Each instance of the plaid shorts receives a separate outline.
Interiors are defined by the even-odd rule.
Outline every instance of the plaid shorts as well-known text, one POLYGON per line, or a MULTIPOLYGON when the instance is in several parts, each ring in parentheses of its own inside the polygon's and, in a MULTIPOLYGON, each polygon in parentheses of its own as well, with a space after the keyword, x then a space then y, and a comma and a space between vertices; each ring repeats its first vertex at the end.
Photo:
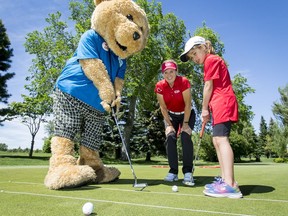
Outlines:
POLYGON ((55 126, 55 131, 54 135, 67 138, 73 140, 76 134, 80 132, 80 144, 86 147, 94 150, 98 150, 102 142, 102 136, 104 121, 105 121, 104 114, 85 103, 74 97, 68 94, 63 92, 56 88, 54 92, 54 96, 53 98, 54 102, 53 107, 55 126))

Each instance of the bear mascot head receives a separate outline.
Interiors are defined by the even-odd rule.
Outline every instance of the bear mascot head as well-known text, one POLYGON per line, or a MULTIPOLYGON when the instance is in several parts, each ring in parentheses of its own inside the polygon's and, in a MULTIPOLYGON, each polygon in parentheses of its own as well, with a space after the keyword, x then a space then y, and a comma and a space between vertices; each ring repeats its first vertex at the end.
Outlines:
POLYGON ((142 50, 145 46, 147 42, 149 31, 149 27, 147 17, 144 11, 136 3, 131 0, 93 0, 96 6, 91 19, 91 29, 87 30, 81 37, 77 48, 74 54, 67 62, 56 82, 53 100, 54 100, 53 111, 55 120, 55 132, 51 142, 51 151, 52 155, 49 162, 49 169, 44 181, 44 184, 50 189, 56 189, 76 187, 90 183, 105 183, 113 181, 120 177, 120 171, 114 167, 108 167, 104 165, 99 155, 99 148, 102 143, 102 138, 101 136, 105 119, 105 112, 110 112, 112 107, 120 108, 121 94, 124 84, 124 79, 126 68, 126 58, 142 50), (76 134, 80 134, 80 146, 78 160, 74 155, 74 139, 76 134))

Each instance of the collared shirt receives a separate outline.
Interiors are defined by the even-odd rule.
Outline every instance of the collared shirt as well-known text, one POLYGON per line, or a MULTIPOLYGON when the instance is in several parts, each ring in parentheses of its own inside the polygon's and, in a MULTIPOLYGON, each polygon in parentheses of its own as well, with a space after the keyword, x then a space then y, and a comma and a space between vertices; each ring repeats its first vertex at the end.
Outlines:
POLYGON ((204 62, 204 81, 213 80, 213 89, 209 104, 210 111, 212 112, 213 121, 213 125, 229 121, 235 122, 238 121, 238 105, 236 97, 232 87, 232 85, 228 69, 223 59, 216 55, 208 54, 204 62))
POLYGON ((102 112, 106 111, 105 110, 100 103, 102 100, 100 99, 98 89, 94 85, 92 81, 85 75, 79 62, 79 59, 89 59, 93 58, 100 59, 105 66, 111 81, 113 85, 116 77, 123 79, 125 74, 126 66, 126 60, 119 57, 112 52, 107 45, 105 41, 98 33, 91 29, 85 32, 82 36, 79 42, 77 49, 72 58, 69 59, 57 80, 56 85, 60 90, 69 94, 77 98, 98 110, 102 112))
POLYGON ((173 87, 171 88, 166 80, 164 79, 158 82, 155 87, 154 92, 163 95, 163 98, 165 103, 168 110, 174 112, 183 112, 185 107, 185 104, 182 92, 191 87, 189 80, 187 78, 180 76, 176 76, 173 87))

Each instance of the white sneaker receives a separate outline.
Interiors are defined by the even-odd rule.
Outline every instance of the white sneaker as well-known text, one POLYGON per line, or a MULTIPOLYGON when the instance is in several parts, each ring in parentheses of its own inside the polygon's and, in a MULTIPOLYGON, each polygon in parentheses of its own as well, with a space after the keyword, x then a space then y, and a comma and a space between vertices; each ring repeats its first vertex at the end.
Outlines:
POLYGON ((169 173, 168 173, 166 177, 165 176, 164 181, 173 182, 174 181, 178 181, 178 175, 177 174, 169 173))
POLYGON ((193 173, 188 172, 184 174, 183 184, 187 185, 188 186, 194 186, 195 185, 194 180, 192 174, 193 173))

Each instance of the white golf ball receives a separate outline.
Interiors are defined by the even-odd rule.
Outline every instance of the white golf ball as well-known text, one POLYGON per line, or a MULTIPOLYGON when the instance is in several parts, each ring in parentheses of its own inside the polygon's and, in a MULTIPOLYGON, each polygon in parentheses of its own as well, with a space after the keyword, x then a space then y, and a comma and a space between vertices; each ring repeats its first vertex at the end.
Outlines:
POLYGON ((172 191, 174 192, 178 192, 178 188, 175 184, 173 187, 172 185, 172 191))
POLYGON ((83 214, 86 215, 90 215, 93 211, 94 206, 93 205, 91 202, 88 202, 84 204, 82 208, 83 214))

